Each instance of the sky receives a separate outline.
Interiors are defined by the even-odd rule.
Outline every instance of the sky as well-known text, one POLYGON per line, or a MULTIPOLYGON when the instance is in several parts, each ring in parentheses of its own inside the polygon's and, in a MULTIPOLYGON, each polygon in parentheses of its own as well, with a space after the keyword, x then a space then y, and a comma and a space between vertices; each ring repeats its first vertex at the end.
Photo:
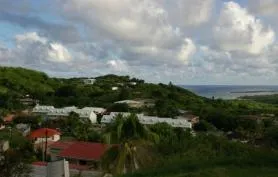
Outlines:
POLYGON ((278 85, 278 42, 276 37, 278 33, 278 0, 236 0, 232 1, 224 0, 39 0, 0 0, 0 66, 18 66, 42 71, 51 76, 60 77, 75 77, 79 76, 93 77, 106 74, 128 75, 156 83, 160 82, 167 83, 171 81, 176 84, 192 85, 203 84, 266 85, 278 85))

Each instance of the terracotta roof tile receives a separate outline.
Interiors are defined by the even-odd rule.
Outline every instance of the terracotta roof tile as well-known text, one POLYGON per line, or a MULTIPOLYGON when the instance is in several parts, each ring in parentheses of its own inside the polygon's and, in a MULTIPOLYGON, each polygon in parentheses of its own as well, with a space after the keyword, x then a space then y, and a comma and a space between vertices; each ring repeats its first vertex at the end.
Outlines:
POLYGON ((75 142, 68 147, 61 151, 58 155, 60 157, 76 159, 83 160, 100 160, 102 155, 104 154, 107 149, 108 145, 103 144, 99 143, 81 142, 75 142))
POLYGON ((60 135, 60 132, 54 129, 44 128, 40 128, 42 129, 38 129, 34 131, 30 134, 30 138, 39 138, 46 137, 50 137, 54 135, 60 135))

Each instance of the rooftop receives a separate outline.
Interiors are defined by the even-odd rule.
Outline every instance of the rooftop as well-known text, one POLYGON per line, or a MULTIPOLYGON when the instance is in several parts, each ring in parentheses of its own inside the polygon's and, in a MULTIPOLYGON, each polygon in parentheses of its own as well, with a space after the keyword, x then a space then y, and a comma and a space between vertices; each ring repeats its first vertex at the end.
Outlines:
POLYGON ((76 141, 74 142, 65 141, 62 141, 54 143, 50 146, 50 149, 61 149, 60 153, 57 155, 60 157, 75 159, 84 160, 100 160, 103 154, 104 154, 108 147, 108 145, 99 143, 83 142, 76 141))
POLYGON ((45 128, 41 128, 39 129, 38 129, 32 132, 30 135, 31 138, 39 138, 46 137, 50 137, 54 135, 60 135, 60 132, 54 129, 45 128))

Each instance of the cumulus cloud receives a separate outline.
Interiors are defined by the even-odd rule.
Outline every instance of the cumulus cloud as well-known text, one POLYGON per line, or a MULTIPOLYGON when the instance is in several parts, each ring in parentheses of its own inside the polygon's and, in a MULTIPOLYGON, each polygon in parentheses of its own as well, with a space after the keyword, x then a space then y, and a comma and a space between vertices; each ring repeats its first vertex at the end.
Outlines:
POLYGON ((248 12, 246 8, 243 8, 238 4, 234 2, 226 2, 220 14, 219 20, 217 25, 214 30, 214 33, 218 47, 224 50, 229 51, 237 51, 246 52, 250 54, 259 54, 263 52, 267 47, 274 43, 275 39, 275 33, 269 26, 265 26, 260 19, 257 18, 248 12))
POLYGON ((173 1, 171 5, 165 0, 164 5, 168 10, 171 21, 175 22, 176 25, 179 26, 183 27, 198 26, 209 21, 211 17, 212 11, 214 7, 214 4, 215 0, 177 0, 173 1))
POLYGON ((191 39, 185 39, 184 42, 184 44, 182 45, 180 50, 177 56, 177 58, 183 62, 184 63, 188 63, 188 61, 189 57, 195 53, 196 51, 196 47, 194 43, 193 43, 191 39))
POLYGON ((111 60, 107 61, 107 65, 113 70, 117 72, 118 71, 122 72, 123 70, 124 72, 128 71, 128 63, 127 65, 126 61, 118 59, 114 60, 116 59, 111 60))
POLYGON ((276 0, 249 0, 248 2, 250 10, 255 13, 257 14, 269 16, 277 16, 278 6, 278 1, 276 0))
POLYGON ((27 60, 32 60, 34 61, 38 59, 44 62, 47 61, 56 62, 60 63, 61 62, 68 62, 71 60, 71 56, 68 50, 61 44, 49 41, 48 40, 47 38, 39 36, 36 32, 28 32, 30 33, 20 34, 15 36, 16 42, 16 48, 14 52, 18 53, 19 57, 23 57, 24 58, 26 57, 27 60), (25 57, 24 56, 20 55, 25 55, 25 57))
POLYGON ((16 66, 32 67, 36 69, 48 69, 50 68, 55 69, 59 69, 60 64, 65 65, 69 65, 72 58, 71 54, 69 52, 66 47, 61 44, 49 41, 48 39, 39 35, 35 32, 28 32, 30 33, 19 34, 15 36, 15 48, 8 48, 3 45, 0 49, 0 60, 1 64, 7 65, 16 66))
POLYGON ((268 3, 274 8, 277 1, 271 0, 252 0, 252 6, 239 1, 201 0, 177 0, 173 1, 165 0, 53 0, 49 2, 57 11, 49 8, 41 14, 37 9, 38 3, 32 4, 28 1, 21 1, 20 5, 10 1, 4 0, 0 8, 0 20, 6 24, 14 26, 18 29, 10 31, 7 39, 14 35, 15 40, 0 46, 0 63, 7 65, 17 65, 42 70, 56 76, 95 76, 109 73, 124 74, 142 78, 152 82, 169 82, 198 84, 203 83, 224 83, 243 82, 251 78, 276 78, 278 71, 278 63, 277 59, 278 49, 275 34, 278 28, 269 18, 275 14, 275 10, 269 10, 268 3), (273 12, 268 14, 263 11, 273 12), (24 4, 26 8, 21 8, 24 4))
MULTIPOLYGON (((168 15, 164 7, 164 4, 155 0, 96 0, 92 1, 88 0, 67 0, 65 1, 59 1, 60 3, 63 15, 74 22, 83 24, 88 35, 91 36, 100 43, 103 41, 110 41, 115 45, 107 50, 120 50, 125 52, 120 58, 137 60, 147 57, 156 61, 154 62, 181 62, 185 61, 186 65, 190 52, 187 55, 185 51, 186 47, 184 41, 187 37, 182 34, 179 28, 172 25, 169 20, 168 15), (183 57, 181 54, 181 47, 183 51, 183 57), (131 56, 126 56, 127 52, 131 56), (98 34, 96 39, 95 34, 98 34)), ((141 63, 145 62, 143 59, 141 63)))

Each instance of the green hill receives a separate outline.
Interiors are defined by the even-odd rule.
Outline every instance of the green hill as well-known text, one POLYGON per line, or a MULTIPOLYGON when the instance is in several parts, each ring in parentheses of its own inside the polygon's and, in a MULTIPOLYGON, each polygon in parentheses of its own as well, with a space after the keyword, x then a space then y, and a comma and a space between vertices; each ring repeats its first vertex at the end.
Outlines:
POLYGON ((219 99, 215 100, 201 97, 187 90, 172 84, 160 84, 146 83, 142 80, 126 76, 108 75, 97 77, 95 83, 91 85, 86 85, 83 78, 72 78, 68 79, 60 78, 51 78, 44 73, 22 68, 0 67, 0 108, 10 110, 15 110, 24 108, 25 106, 21 104, 20 99, 26 95, 30 95, 31 98, 39 100, 41 104, 52 105, 56 107, 70 106, 74 105, 79 107, 94 106, 105 107, 112 111, 124 111, 143 112, 149 115, 153 115, 161 117, 174 117, 178 115, 180 109, 185 110, 189 110, 194 114, 200 116, 201 119, 212 124, 217 128, 225 131, 229 131, 237 129, 241 123, 239 117, 243 115, 270 113, 278 114, 278 107, 270 104, 258 103, 253 101, 239 100, 228 101, 219 99), (130 100, 152 100, 154 107, 131 108, 124 104, 116 105, 113 103, 120 100, 130 100), (119 90, 112 90, 112 87, 117 87, 119 90))

